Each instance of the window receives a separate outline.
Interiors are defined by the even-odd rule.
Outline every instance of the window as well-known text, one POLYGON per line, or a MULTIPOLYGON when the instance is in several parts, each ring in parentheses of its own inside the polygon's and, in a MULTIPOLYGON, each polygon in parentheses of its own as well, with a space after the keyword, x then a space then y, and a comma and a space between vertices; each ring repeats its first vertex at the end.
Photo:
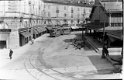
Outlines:
POLYGON ((65 12, 64 16, 66 17, 67 15, 65 12))
POLYGON ((32 30, 29 30, 29 34, 31 31, 32 30))
POLYGON ((39 5, 39 10, 40 12, 41 8, 39 5))
POLYGON ((28 4, 31 5, 31 1, 29 1, 28 4))
POLYGON ((30 35, 29 40, 31 40, 31 36, 30 35))
POLYGON ((80 18, 80 14, 78 14, 77 17, 80 18))
POLYGON ((48 17, 50 17, 51 16, 49 11, 48 13, 48 17))
POLYGON ((80 8, 78 8, 78 11, 80 11, 80 8))
POLYGON ((48 5, 48 9, 50 9, 50 5, 48 5))
POLYGON ((39 23, 39 20, 37 18, 37 23, 39 23))
POLYGON ((73 18, 73 14, 71 14, 71 18, 73 18))
POLYGON ((44 24, 46 24, 46 21, 44 21, 44 24))
POLYGON ((73 9, 72 8, 71 13, 73 13, 73 9))
POLYGON ((28 43, 28 38, 29 37, 25 38, 25 43, 28 43))
POLYGON ((66 6, 64 6, 64 10, 66 10, 66 6))
POLYGON ((111 23, 111 27, 122 27, 122 23, 111 23))
POLYGON ((56 13, 59 13, 59 10, 57 8, 56 13))
POLYGON ((71 20, 71 23, 73 23, 73 20, 71 20))
POLYGON ((65 18, 64 20, 65 24, 67 21, 65 18))
POLYGON ((57 5, 56 9, 56 13, 59 13, 59 10, 57 5))
POLYGON ((77 22, 79 25, 80 20, 78 18, 77 22))

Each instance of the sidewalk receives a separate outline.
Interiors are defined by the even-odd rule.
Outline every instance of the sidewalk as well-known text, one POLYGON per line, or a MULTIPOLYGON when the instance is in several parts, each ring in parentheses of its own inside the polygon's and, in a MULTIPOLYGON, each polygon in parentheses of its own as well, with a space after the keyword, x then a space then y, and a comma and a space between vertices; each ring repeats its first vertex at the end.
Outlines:
MULTIPOLYGON (((114 60, 118 60, 121 57, 121 50, 122 50, 122 48, 108 48, 109 54, 110 57, 106 57, 108 61, 117 69, 118 69, 122 67, 122 65, 115 65, 117 62, 114 61, 110 59, 113 58, 114 60), (112 57, 110 58, 110 57, 112 57)), ((93 43, 94 46, 96 46, 96 48, 98 48, 99 51, 97 52, 102 55, 102 43, 99 42, 97 40, 93 39, 93 37, 90 36, 86 36, 86 37, 90 42, 93 43)))

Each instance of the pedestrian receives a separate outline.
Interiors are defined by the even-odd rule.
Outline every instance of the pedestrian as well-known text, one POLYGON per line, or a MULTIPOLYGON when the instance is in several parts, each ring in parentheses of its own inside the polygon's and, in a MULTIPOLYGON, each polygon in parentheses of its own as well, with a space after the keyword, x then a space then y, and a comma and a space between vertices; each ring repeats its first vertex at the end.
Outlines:
POLYGON ((29 43, 31 46, 34 42, 34 39, 31 39, 29 43))
POLYGON ((104 45, 103 47, 102 54, 102 58, 104 58, 110 55, 109 54, 109 53, 107 45, 104 45))
POLYGON ((9 56, 11 61, 12 58, 13 52, 11 49, 10 49, 9 56))
POLYGON ((33 42, 35 41, 31 40, 31 44, 35 43, 33 42))
POLYGON ((106 44, 103 49, 104 49, 104 52, 106 56, 109 56, 109 52, 106 44))

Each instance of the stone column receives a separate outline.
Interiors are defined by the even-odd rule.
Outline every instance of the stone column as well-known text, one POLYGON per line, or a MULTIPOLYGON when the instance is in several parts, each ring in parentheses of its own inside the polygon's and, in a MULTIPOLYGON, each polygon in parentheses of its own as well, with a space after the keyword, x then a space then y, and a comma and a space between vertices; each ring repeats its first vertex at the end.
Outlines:
POLYGON ((11 49, 15 48, 18 48, 19 46, 19 35, 18 30, 12 30, 12 31, 9 36, 9 48, 13 48, 11 49))
POLYGON ((111 13, 109 13, 109 25, 111 28, 111 13))

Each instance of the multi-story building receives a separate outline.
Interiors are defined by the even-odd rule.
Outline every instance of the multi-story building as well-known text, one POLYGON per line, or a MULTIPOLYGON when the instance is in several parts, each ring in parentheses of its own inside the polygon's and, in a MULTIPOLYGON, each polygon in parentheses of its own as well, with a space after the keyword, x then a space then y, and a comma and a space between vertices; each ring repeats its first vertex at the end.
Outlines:
POLYGON ((72 1, 66 0, 64 2, 60 0, 53 1, 49 0, 50 1, 46 0, 0 0, 0 48, 16 48, 20 46, 22 46, 27 43, 33 38, 35 38, 41 35, 45 30, 44 26, 42 25, 46 25, 50 23, 55 24, 66 24, 64 23, 71 24, 77 24, 84 20, 84 18, 89 16, 91 9, 92 8, 88 5, 83 3, 78 2, 74 3, 72 1))
POLYGON ((36 29, 34 29, 34 26, 39 25, 41 25, 42 21, 42 17, 41 14, 42 16, 43 7, 44 3, 40 0, 1 0, 0 3, 0 44, 1 48, 16 48, 25 44, 32 39, 33 36, 34 38, 38 36, 39 35, 41 30, 38 28, 36 33, 36 29))
POLYGON ((79 2, 74 2, 76 3, 70 2, 61 2, 61 0, 58 1, 44 0, 44 16, 50 19, 51 20, 49 20, 44 23, 49 23, 49 22, 53 24, 78 24, 84 21, 86 17, 89 17, 91 10, 91 6, 87 5, 88 4, 83 4, 79 2))

